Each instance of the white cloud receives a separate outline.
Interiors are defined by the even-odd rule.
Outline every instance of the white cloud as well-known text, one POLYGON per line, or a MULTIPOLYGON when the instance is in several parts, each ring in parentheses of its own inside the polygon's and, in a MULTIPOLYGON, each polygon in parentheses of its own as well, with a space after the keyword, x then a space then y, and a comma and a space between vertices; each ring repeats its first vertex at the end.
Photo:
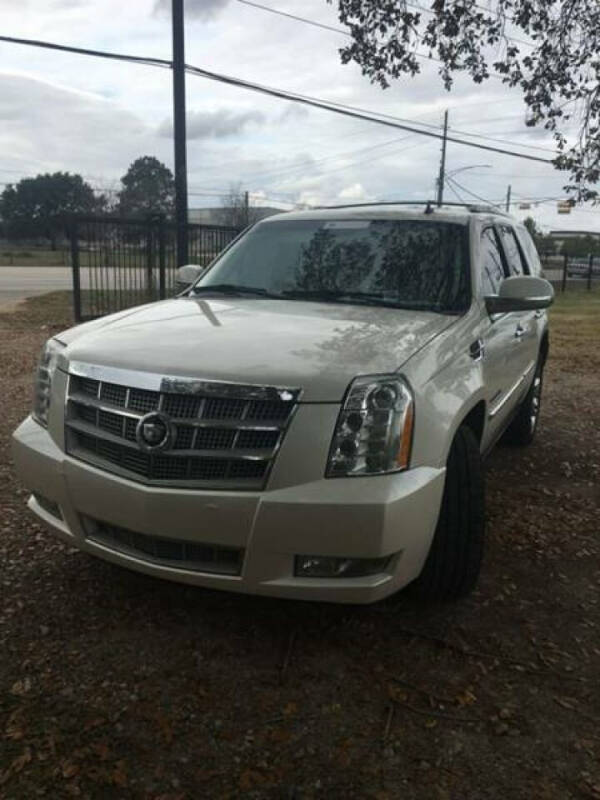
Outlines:
POLYGON ((338 193, 338 197, 340 200, 355 201, 364 201, 371 199, 361 183, 357 182, 344 188, 338 193))
MULTIPOLYGON (((241 133, 248 125, 264 123, 265 115, 259 111, 243 111, 239 112, 229 109, 221 109, 211 112, 188 112, 187 117, 187 136, 189 140, 228 137, 241 133)), ((169 137, 173 135, 172 119, 166 119, 159 127, 158 131, 159 135, 169 137)))
MULTIPOLYGON (((185 12, 190 15, 197 17, 204 20, 213 19, 227 6, 229 0, 188 0, 185 4, 185 12)), ((156 0, 155 7, 155 12, 160 13, 171 13, 171 0, 156 0)))
MULTIPOLYGON (((278 100, 189 75, 187 79, 189 184, 197 194, 191 200, 213 206, 234 182, 274 205, 282 201, 324 203, 369 199, 420 199, 433 196, 441 142, 414 135, 405 142, 389 143, 410 134, 278 100)), ((120 177, 135 157, 154 154, 172 168, 172 143, 168 136, 172 105, 170 71, 0 43, 3 73, 0 77, 0 182, 43 171, 60 169, 93 175, 108 185, 120 177)), ((492 79, 482 88, 460 77, 452 94, 443 91, 435 64, 424 62, 422 76, 400 79, 386 92, 370 84, 355 65, 341 66, 338 53, 343 37, 228 0, 186 0, 186 61, 217 72, 438 126, 446 107, 450 108, 450 130, 464 130, 529 145, 553 147, 544 131, 525 129, 521 94, 492 79)), ((93 48, 166 58, 171 54, 170 0, 55 0, 30 0, 1 2, 4 27, 17 37, 48 39, 93 48)), ((566 179, 548 166, 448 144, 448 169, 486 163, 492 168, 458 173, 456 191, 466 200, 476 200, 469 192, 500 203, 510 183, 515 199, 561 197, 566 179)), ((527 211, 549 227, 600 227, 600 216, 585 210, 559 217, 552 202, 527 211)), ((337 26, 335 7, 321 0, 277 0, 276 8, 337 26)), ((446 199, 458 200, 449 188, 446 199)), ((543 151, 522 151, 547 156, 543 151)))
POLYGON ((11 170, 23 169, 23 175, 52 170, 64 170, 97 175, 122 174, 131 160, 148 144, 149 126, 133 114, 104 99, 23 75, 0 74, 3 124, 0 128, 0 151, 3 155, 1 169, 8 171, 1 176, 10 176, 11 181, 18 180, 20 176, 11 170))

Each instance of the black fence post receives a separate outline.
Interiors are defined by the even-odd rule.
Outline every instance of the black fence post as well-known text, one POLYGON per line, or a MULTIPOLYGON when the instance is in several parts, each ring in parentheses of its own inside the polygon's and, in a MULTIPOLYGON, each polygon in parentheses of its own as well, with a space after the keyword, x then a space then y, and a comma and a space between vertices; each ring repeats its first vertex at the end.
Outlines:
POLYGON ((162 300, 166 298, 166 249, 165 226, 165 221, 163 216, 161 215, 158 220, 157 226, 158 242, 159 276, 159 299, 162 300))
POLYGON ((594 256, 591 252, 588 257, 588 262, 587 285, 587 290, 590 291, 592 287, 592 276, 594 256))
POLYGON ((568 264, 568 255, 564 254, 562 278, 561 287, 561 291, 564 293, 566 289, 567 276, 568 264))
POLYGON ((154 267, 154 247, 153 236, 154 232, 153 223, 153 218, 147 219, 145 224, 146 230, 146 242, 147 246, 146 259, 146 289, 149 301, 154 299, 154 277, 153 273, 154 267))
POLYGON ((81 322, 81 294, 80 269, 78 231, 78 227, 76 219, 72 218, 69 226, 71 253, 72 279, 73 285, 73 302, 74 318, 76 323, 81 322))

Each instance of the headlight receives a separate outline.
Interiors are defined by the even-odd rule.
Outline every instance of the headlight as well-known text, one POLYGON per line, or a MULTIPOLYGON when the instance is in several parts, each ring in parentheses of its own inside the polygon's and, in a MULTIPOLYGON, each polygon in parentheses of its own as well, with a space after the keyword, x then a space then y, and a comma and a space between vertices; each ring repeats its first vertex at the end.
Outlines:
POLYGON ((34 389, 33 416, 40 424, 47 428, 48 422, 48 413, 50 405, 52 380, 57 364, 58 355, 64 346, 55 339, 50 339, 46 343, 42 351, 35 378, 34 389))
POLYGON ((376 375, 357 378, 350 386, 338 419, 329 457, 327 477, 355 476, 388 473, 406 469, 409 465, 414 417, 414 403, 412 393, 405 381, 396 375, 376 375))

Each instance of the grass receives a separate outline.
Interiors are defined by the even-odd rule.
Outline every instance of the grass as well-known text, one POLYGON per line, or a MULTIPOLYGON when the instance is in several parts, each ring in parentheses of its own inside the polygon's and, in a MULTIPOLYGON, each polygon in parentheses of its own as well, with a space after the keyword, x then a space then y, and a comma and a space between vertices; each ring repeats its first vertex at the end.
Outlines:
POLYGON ((16 249, 0 250, 0 266, 69 266, 70 262, 70 257, 68 252, 63 249, 59 249, 55 251, 49 249, 39 248, 34 248, 27 250, 16 249))
POLYGON ((568 291, 564 293, 557 293, 550 314, 552 318, 567 315, 581 316, 583 318, 591 318, 600 314, 600 288, 596 287, 589 292, 585 291, 568 291))
MULTIPOLYGON (((49 324, 53 326, 62 324, 66 327, 74 325, 73 296, 72 291, 57 291, 25 299, 14 312, 18 318, 32 325, 42 325, 49 324)), ((112 292, 107 291, 94 293, 84 290, 82 294, 82 313, 84 318, 98 316, 97 309, 110 309, 109 313, 151 302, 145 290, 134 291, 112 292)))
POLYGON ((552 360, 560 366, 561 370, 569 372, 579 372, 583 367, 587 370, 600 368, 600 353, 597 348, 589 345, 600 341, 600 289, 596 288, 589 292, 576 290, 557 294, 555 302, 550 311, 550 336, 552 360))
POLYGON ((42 328, 42 326, 50 327, 54 330, 67 328, 74 324, 72 297, 72 291, 57 291, 34 297, 28 298, 18 304, 14 310, 12 308, 4 312, 0 311, 0 317, 4 314, 10 314, 11 324, 20 329, 30 327, 42 328))

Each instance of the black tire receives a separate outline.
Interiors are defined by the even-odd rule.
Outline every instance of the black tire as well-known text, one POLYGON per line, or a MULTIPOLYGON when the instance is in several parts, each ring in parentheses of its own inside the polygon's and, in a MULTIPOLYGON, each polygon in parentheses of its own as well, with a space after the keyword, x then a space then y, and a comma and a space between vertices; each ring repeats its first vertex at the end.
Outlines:
POLYGON ((478 441, 470 428, 462 425, 456 434, 448 456, 446 478, 439 518, 430 550, 422 572, 409 588, 414 596, 429 601, 444 601, 455 600, 470 594, 477 582, 482 562, 485 529, 484 510, 485 504, 483 466, 478 441))
POLYGON ((538 425, 542 397, 543 381, 543 362, 540 357, 537 364, 532 384, 515 417, 507 429, 504 438, 507 443, 519 446, 527 446, 533 441, 538 425))

